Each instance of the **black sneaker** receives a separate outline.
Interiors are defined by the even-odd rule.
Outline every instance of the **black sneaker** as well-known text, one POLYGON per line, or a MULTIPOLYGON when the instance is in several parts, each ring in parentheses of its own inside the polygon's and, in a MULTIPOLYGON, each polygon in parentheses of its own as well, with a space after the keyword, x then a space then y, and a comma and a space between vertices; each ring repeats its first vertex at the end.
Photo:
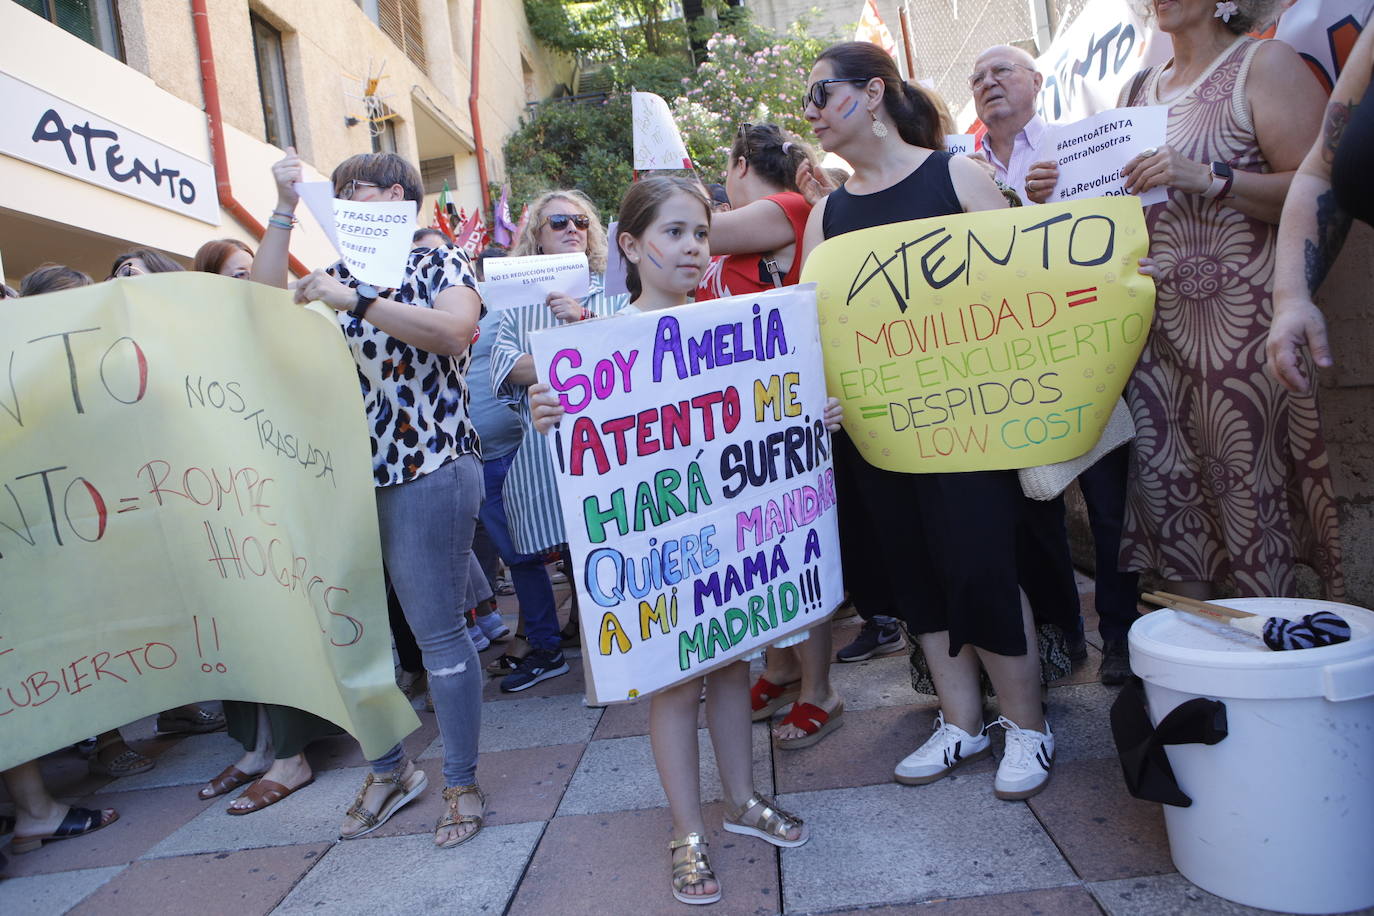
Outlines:
POLYGON ((569 668, 560 650, 533 649, 518 664, 514 672, 501 681, 500 688, 502 692, 517 692, 533 686, 545 680, 568 673, 569 668))
POLYGON ((1132 675, 1128 642, 1123 640, 1106 640, 1104 644, 1102 661, 1099 670, 1099 678, 1102 684, 1110 686, 1122 685, 1132 675))
POLYGON ((865 621, 858 635, 851 643, 838 651, 836 657, 839 662, 859 662, 878 655, 887 655, 901 650, 905 643, 895 620, 887 617, 887 622, 880 622, 878 617, 865 621))

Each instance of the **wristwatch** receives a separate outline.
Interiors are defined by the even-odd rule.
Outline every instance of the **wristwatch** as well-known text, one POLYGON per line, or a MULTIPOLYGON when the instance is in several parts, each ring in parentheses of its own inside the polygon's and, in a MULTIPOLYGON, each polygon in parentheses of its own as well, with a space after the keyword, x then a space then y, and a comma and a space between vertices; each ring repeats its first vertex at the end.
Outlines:
POLYGON ((1234 178, 1233 170, 1230 164, 1222 161, 1214 161, 1211 165, 1211 182, 1209 186, 1203 193, 1204 197, 1210 199, 1223 199, 1229 194, 1234 178))
POLYGON ((354 288, 357 298, 356 306, 348 313, 355 318, 362 319, 368 309, 380 295, 379 291, 374 287, 365 284, 361 284, 354 288))

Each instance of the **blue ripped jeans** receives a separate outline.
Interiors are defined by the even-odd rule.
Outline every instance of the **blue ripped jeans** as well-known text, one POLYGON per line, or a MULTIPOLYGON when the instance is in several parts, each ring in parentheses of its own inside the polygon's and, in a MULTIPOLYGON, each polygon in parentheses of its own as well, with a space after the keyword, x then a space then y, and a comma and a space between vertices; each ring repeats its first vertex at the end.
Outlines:
MULTIPOLYGON (((420 648, 444 749, 443 775, 447 786, 475 783, 483 681, 477 653, 468 634, 464 614, 489 592, 471 547, 478 511, 484 497, 481 463, 474 455, 464 455, 415 480, 376 489, 376 494, 383 559, 406 618, 420 648)), ((399 743, 384 756, 370 762, 375 773, 394 772, 405 759, 399 743)))

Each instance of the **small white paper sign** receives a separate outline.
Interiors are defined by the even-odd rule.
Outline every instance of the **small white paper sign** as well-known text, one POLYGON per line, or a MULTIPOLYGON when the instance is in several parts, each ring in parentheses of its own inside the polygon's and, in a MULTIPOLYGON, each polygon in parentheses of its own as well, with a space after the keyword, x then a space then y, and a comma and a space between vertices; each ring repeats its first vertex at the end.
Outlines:
POLYGON ((678 129, 666 102, 656 94, 636 91, 632 94, 632 104, 634 159, 633 168, 640 171, 666 169, 693 169, 692 163, 678 129))
MULTIPOLYGON (((1068 125, 1050 127, 1043 137, 1037 155, 1042 160, 1058 160, 1059 180, 1050 202, 1062 202, 1082 198, 1126 195, 1122 170, 1131 159, 1148 148, 1162 146, 1166 143, 1167 106, 1149 106, 1107 110, 1068 125)), ((1155 187, 1138 196, 1143 207, 1167 200, 1167 188, 1155 187)))
POLYGON ((404 280, 405 268, 411 248, 418 205, 414 201, 362 202, 335 199, 331 181, 297 182, 294 187, 354 277, 370 285, 384 289, 400 288, 404 280))
POLYGON ((954 134, 945 136, 946 150, 954 155, 970 155, 976 151, 976 137, 972 134, 954 134))
POLYGON ((626 278, 625 263, 616 240, 618 233, 618 221, 612 221, 607 229, 608 235, 607 267, 604 279, 604 290, 606 297, 615 296, 629 293, 626 278))
POLYGON ((590 277, 587 256, 583 253, 574 252, 551 255, 497 258, 487 260, 484 264, 485 280, 481 285, 482 298, 489 309, 496 310, 512 308, 544 302, 550 292, 559 292, 577 300, 585 297, 590 289, 590 277))

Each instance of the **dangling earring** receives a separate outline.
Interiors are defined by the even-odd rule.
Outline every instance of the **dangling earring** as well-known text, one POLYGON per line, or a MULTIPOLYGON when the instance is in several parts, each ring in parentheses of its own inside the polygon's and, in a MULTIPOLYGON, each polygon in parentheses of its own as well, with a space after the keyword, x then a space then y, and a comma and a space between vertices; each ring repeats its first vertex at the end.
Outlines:
POLYGON ((877 118, 875 112, 869 111, 872 118, 871 128, 873 135, 879 139, 885 139, 889 134, 889 130, 885 123, 877 118))

